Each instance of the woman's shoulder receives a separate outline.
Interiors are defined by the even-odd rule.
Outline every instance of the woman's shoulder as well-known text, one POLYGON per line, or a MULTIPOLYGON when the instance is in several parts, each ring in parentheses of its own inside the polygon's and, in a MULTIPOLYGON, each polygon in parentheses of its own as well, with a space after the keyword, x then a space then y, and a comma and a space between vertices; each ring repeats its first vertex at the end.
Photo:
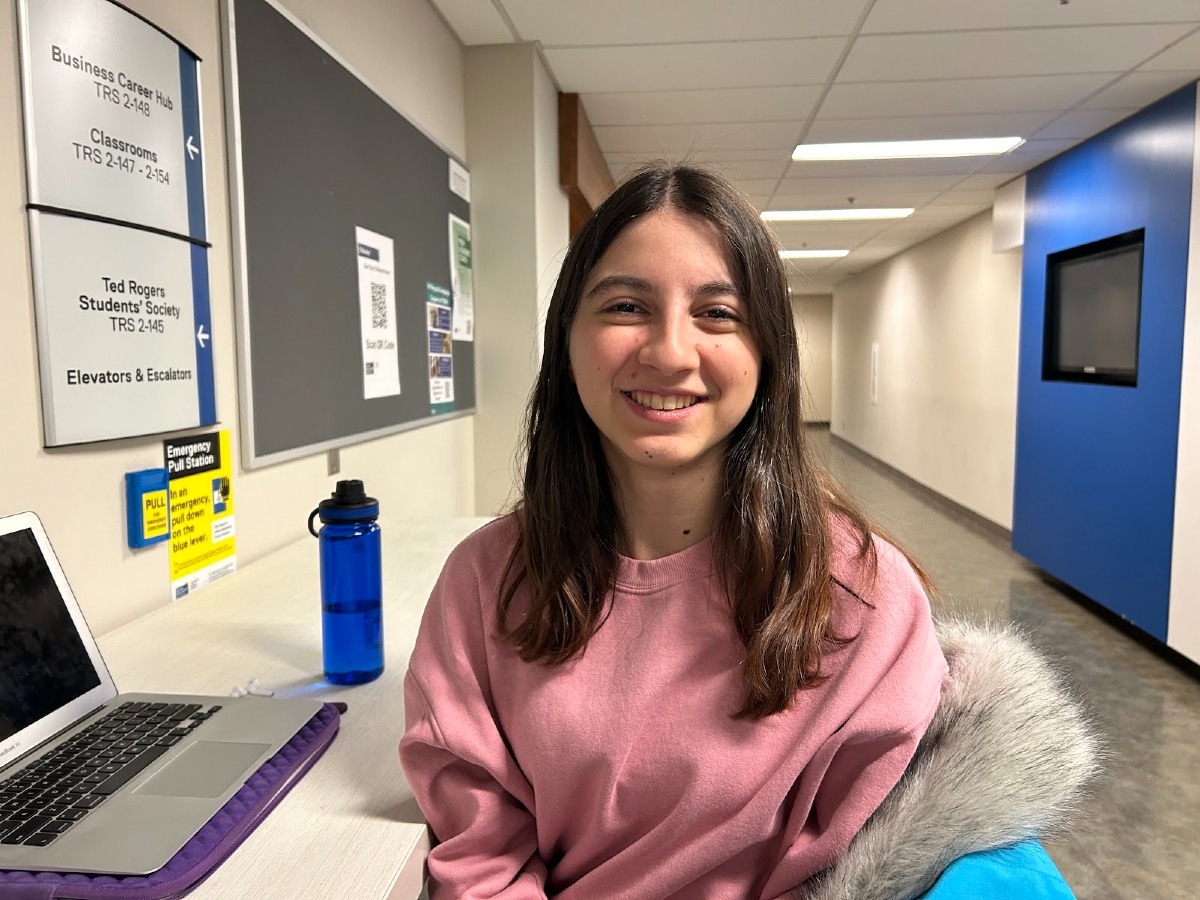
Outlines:
POLYGON ((905 553, 887 539, 876 533, 863 531, 847 517, 839 513, 830 513, 830 573, 834 580, 837 610, 843 615, 872 631, 907 630, 913 626, 915 620, 928 620, 931 616, 928 598, 920 578, 905 553))
POLYGON ((492 519, 461 540, 448 556, 446 566, 467 566, 485 572, 493 571, 497 563, 502 567, 507 563, 518 536, 518 524, 515 512, 492 519))

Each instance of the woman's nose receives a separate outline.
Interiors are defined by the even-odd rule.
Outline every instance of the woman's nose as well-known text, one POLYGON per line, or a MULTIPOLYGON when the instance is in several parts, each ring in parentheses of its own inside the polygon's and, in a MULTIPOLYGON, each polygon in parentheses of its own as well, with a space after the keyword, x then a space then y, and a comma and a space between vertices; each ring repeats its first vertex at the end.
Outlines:
POLYGON ((651 326, 639 354, 639 362, 666 374, 673 374, 695 368, 698 363, 698 354, 690 316, 676 313, 661 316, 651 326))

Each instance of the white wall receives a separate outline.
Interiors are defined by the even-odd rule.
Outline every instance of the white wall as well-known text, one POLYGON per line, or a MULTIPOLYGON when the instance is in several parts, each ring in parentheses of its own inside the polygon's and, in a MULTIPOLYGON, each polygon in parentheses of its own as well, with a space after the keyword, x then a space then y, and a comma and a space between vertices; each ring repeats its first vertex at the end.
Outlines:
MULTIPOLYGON (((1188 263, 1180 405, 1180 414, 1170 597, 1167 644, 1195 661, 1200 663, 1200 555, 1196 551, 1200 544, 1200 140, 1196 140, 1194 152, 1190 239, 1188 263)), ((1197 108, 1197 133, 1200 137, 1200 108, 1197 108)))
POLYGON ((465 50, 467 143, 472 166, 473 222, 472 238, 477 331, 489 339, 476 347, 478 413, 475 424, 475 506, 480 515, 498 513, 516 498, 515 457, 523 414, 540 360, 540 323, 557 272, 556 257, 568 238, 568 202, 558 180, 557 94, 532 44, 471 46, 465 50))
POLYGON ((1006 528, 1012 527, 1021 252, 993 253, 990 214, 984 213, 835 286, 833 306, 833 349, 832 432, 925 485, 1006 528), (870 404, 871 343, 880 342, 878 405, 870 404))
MULTIPOLYGON (((125 546, 123 475, 129 471, 163 464, 160 439, 137 439, 49 451, 43 450, 25 203, 26 199, 14 0, 7 0, 0 27, 0 187, 0 419, 0 466, 4 472, 0 514, 31 509, 41 514, 93 631, 104 632, 168 600, 169 582, 166 545, 134 553, 125 546)), ((465 156, 464 96, 461 46, 425 0, 284 0, 291 8, 393 102, 450 150, 465 156)), ((200 54, 208 224, 213 247, 209 255, 218 415, 236 448, 239 444, 219 13, 218 0, 125 0, 131 6, 200 54)), ((360 477, 381 501, 383 527, 398 517, 473 515, 473 420, 467 417, 342 450, 342 477, 360 477)), ((304 535, 307 514, 332 488, 324 454, 248 473, 238 468, 234 481, 239 561, 244 564, 304 535)))
POLYGON ((804 417, 807 422, 829 422, 831 418, 832 402, 832 295, 794 295, 792 301, 800 348, 801 367, 805 398, 804 417))

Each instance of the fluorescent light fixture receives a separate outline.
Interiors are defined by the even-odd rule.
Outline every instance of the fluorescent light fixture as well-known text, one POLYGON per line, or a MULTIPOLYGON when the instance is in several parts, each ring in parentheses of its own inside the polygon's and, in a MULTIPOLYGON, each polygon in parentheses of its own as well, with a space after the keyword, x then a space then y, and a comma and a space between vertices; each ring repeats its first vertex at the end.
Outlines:
POLYGON ((842 249, 802 249, 800 250, 780 250, 780 256, 784 259, 806 259, 839 258, 847 256, 850 251, 842 249))
POLYGON ((797 146, 792 155, 794 161, 828 160, 852 160, 955 157, 987 155, 1000 155, 1010 151, 1024 142, 1019 136, 998 138, 983 138, 814 144, 802 144, 797 146))
POLYGON ((821 210, 816 209, 802 210, 788 210, 766 211, 760 214, 763 221, 783 221, 787 222, 898 219, 908 217, 914 212, 914 208, 846 208, 821 210))

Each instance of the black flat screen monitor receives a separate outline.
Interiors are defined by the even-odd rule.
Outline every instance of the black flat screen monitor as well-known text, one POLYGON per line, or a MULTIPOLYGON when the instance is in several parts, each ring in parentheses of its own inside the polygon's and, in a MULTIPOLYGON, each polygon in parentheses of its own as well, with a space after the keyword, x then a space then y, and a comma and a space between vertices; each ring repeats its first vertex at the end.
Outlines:
POLYGON ((1047 259, 1045 326, 1043 345, 1043 380, 1072 381, 1127 386, 1137 385, 1144 230, 1140 229, 1049 255, 1047 259))

